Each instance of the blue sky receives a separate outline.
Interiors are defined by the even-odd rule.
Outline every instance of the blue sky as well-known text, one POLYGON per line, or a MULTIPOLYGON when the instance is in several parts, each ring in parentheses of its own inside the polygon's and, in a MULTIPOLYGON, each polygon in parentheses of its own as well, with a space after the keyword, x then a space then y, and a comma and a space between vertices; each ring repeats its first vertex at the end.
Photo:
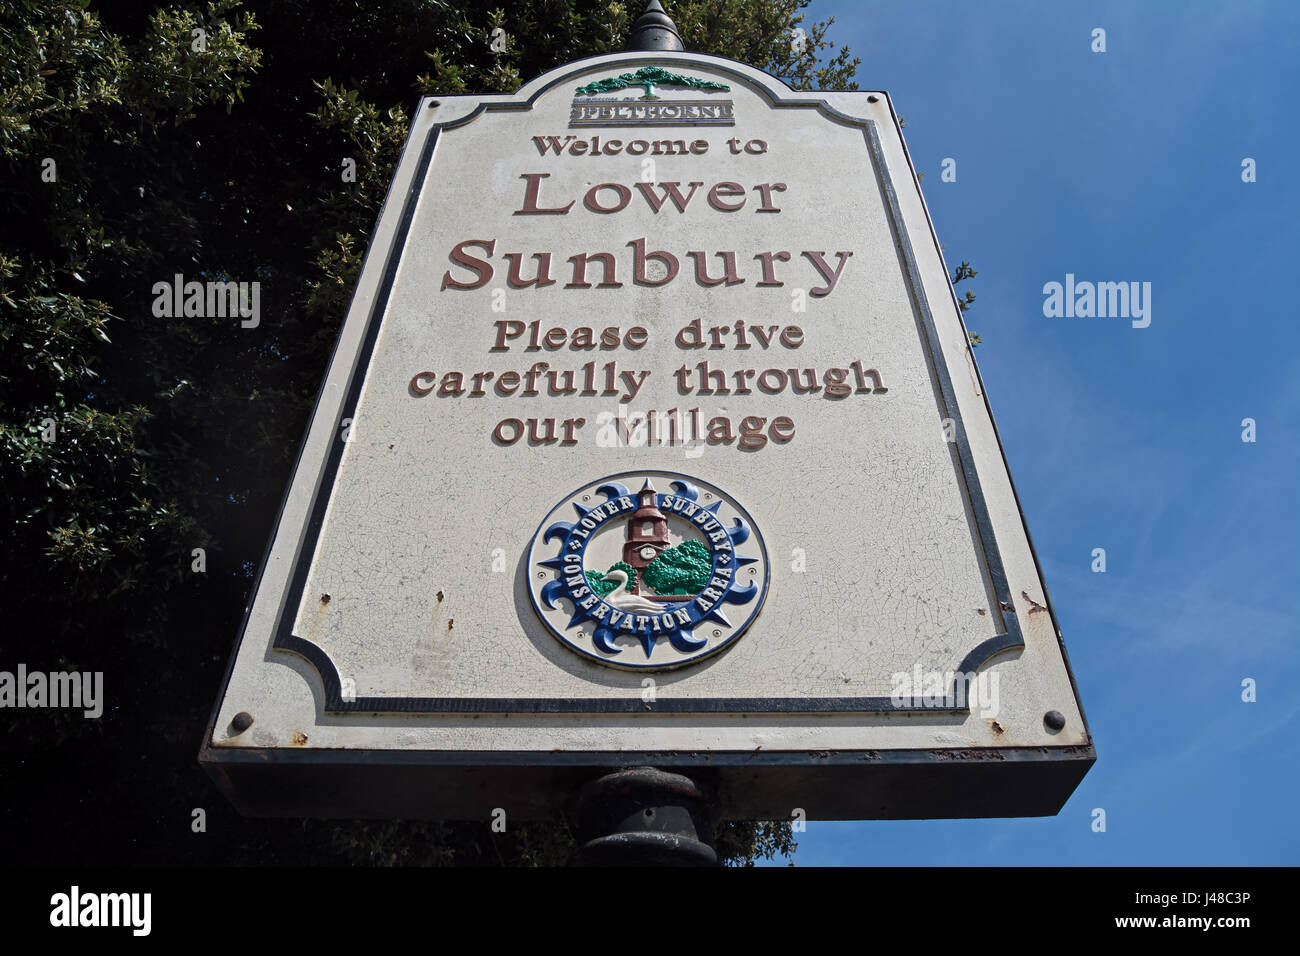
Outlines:
POLYGON ((1295 788, 1300 781, 1300 613, 1300 509, 1296 502, 1300 424, 1300 335, 1296 334, 1300 132, 1300 2, 1032 2, 933 0, 813 0, 808 19, 837 18, 830 35, 862 57, 858 85, 891 93, 950 265, 968 259, 981 273, 967 284, 978 296, 966 322, 984 340, 975 352, 1069 651, 1100 758, 1061 813, 1055 818, 809 824, 794 860, 799 865, 1207 865, 1300 864, 1295 788), (1138 330, 1123 318, 1045 318, 1042 286, 1069 273, 1081 280, 1151 282, 1151 325, 1138 330), (1093 548, 1106 549, 1106 573, 1091 572, 1093 548), (1257 702, 1241 701, 1243 678, 1257 681, 1257 702), (1106 30, 1106 53, 1092 53, 1092 30, 1106 30), (1092 832, 1092 810, 1106 809, 1106 833, 1092 832), (1256 160, 1257 182, 1242 182, 1242 160, 1256 160), (941 182, 942 161, 956 159, 956 182, 941 182), (1244 418, 1256 420, 1257 441, 1242 442, 1244 418))

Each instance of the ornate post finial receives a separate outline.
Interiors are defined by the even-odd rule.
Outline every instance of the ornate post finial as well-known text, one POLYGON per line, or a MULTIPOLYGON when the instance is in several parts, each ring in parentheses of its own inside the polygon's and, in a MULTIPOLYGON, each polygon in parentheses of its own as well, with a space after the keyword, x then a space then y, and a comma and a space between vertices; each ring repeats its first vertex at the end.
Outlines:
POLYGON ((675 25, 658 0, 649 0, 643 13, 634 23, 625 47, 625 51, 684 52, 684 45, 675 25))

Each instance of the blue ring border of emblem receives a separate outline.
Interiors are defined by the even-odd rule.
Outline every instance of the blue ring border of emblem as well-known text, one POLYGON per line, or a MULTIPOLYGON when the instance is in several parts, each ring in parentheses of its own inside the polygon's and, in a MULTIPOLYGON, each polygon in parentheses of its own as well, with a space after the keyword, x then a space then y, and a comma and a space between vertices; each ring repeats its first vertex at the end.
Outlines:
MULTIPOLYGON (((662 671, 683 668, 712 659, 735 644, 754 622, 763 608, 770 587, 771 575, 770 558, 762 532, 752 515, 735 497, 714 482, 680 472, 652 468, 621 471, 582 484, 561 498, 546 514, 531 537, 527 555, 527 586, 530 602, 541 625, 566 649, 596 663, 627 671, 662 671), (539 543, 546 543, 558 536, 551 534, 563 509, 572 503, 582 518, 583 507, 575 500, 586 488, 597 490, 617 484, 620 479, 638 479, 662 477, 674 484, 685 483, 685 489, 671 494, 657 492, 657 497, 693 497, 685 491, 699 484, 715 490, 722 496, 713 507, 726 503, 747 525, 747 534, 732 539, 738 565, 757 563, 758 558, 743 559, 737 548, 752 539, 761 555, 763 574, 761 586, 755 583, 754 605, 742 623, 733 625, 723 617, 721 621, 734 629, 714 647, 701 647, 697 653, 685 659, 658 663, 648 660, 641 662, 604 656, 580 645, 552 625, 540 603, 542 587, 534 587, 530 576, 535 567, 546 567, 556 571, 559 576, 547 585, 564 583, 560 569, 566 549, 563 540, 555 558, 540 560, 534 557, 539 543)), ((730 587, 694 624, 701 624, 720 613, 718 609, 727 599, 732 591, 730 587)), ((575 604, 569 627, 593 618, 575 604)), ((558 588, 555 598, 572 600, 567 591, 558 588)), ((592 534, 613 515, 609 515, 591 529, 592 534)), ((710 547, 714 560, 714 570, 718 566, 716 549, 710 547)), ((585 543, 577 553, 585 554, 585 543)), ((634 490, 627 493, 633 497, 638 493, 634 490)))

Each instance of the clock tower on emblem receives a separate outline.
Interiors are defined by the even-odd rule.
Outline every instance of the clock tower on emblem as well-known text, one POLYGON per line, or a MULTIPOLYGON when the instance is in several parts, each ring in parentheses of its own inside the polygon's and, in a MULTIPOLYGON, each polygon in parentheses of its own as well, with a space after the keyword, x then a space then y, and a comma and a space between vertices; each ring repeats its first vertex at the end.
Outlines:
POLYGON ((623 548, 623 561, 639 571, 649 565, 658 555, 669 546, 667 519, 656 506, 656 490, 648 478, 638 494, 639 507, 628 520, 625 542, 623 548))

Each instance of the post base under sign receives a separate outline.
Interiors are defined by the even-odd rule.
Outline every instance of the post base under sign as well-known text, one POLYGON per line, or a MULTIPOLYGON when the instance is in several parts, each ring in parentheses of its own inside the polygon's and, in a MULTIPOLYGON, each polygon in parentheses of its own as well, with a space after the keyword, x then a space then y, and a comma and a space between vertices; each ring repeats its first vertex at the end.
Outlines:
POLYGON ((574 833, 582 841, 572 856, 571 866, 650 866, 711 867, 720 863, 713 845, 712 815, 707 797, 690 778, 648 767, 638 767, 605 775, 585 785, 576 797, 572 817, 574 833))

